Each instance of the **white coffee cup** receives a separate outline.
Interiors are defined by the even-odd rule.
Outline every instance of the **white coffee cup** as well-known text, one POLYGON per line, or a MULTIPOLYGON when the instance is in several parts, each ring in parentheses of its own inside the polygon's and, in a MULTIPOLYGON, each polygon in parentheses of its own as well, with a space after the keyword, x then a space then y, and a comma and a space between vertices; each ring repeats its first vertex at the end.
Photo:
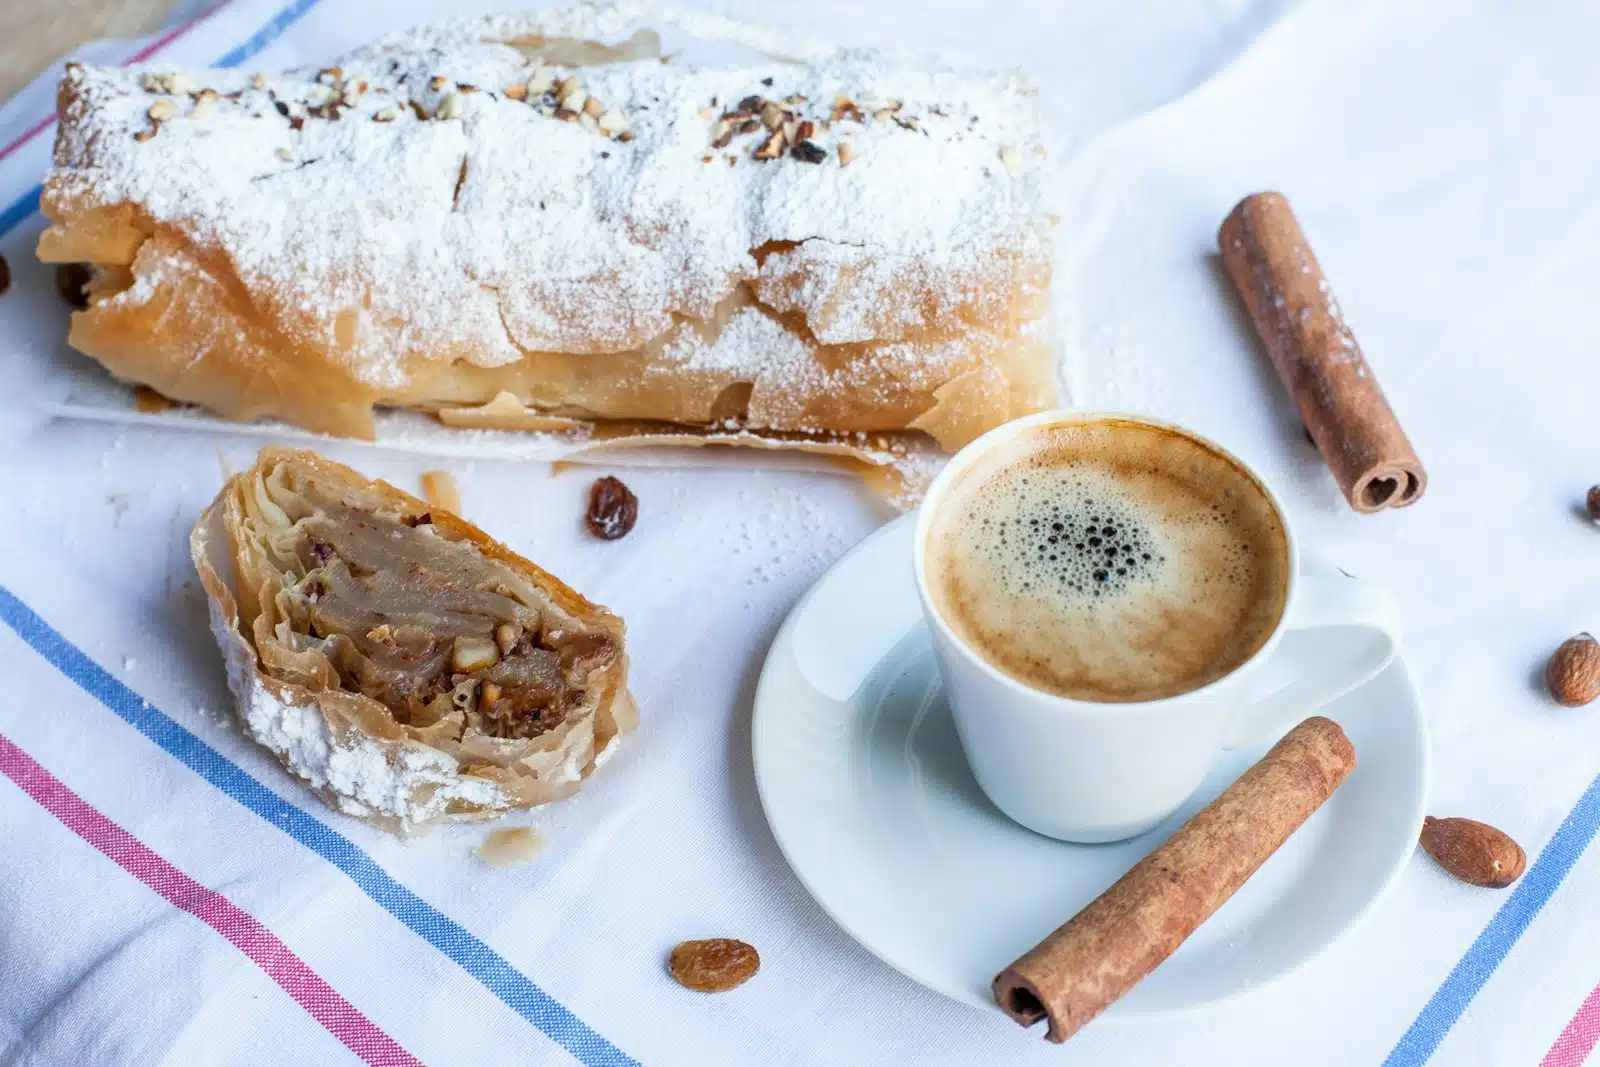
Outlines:
POLYGON ((1283 505, 1250 466, 1201 435, 1156 419, 1121 414, 1054 412, 1032 415, 1000 426, 962 449, 934 481, 921 506, 914 544, 915 580, 959 737, 977 781, 992 801, 1012 819, 1042 834, 1075 842, 1109 842, 1137 835, 1170 816, 1196 790, 1219 751, 1277 734, 1377 674, 1393 659, 1399 638, 1398 609, 1388 592, 1352 578, 1301 573, 1298 541, 1283 505), (1252 657, 1218 680, 1176 696, 1133 703, 1103 703, 1072 699, 1038 689, 1007 675, 960 639, 936 609, 928 582, 926 556, 931 523, 954 480, 978 458, 1017 436, 1051 424, 1102 419, 1141 423, 1190 438, 1223 455, 1255 479, 1278 514, 1288 542, 1289 577, 1285 608, 1272 634, 1252 657), (1306 634, 1285 645, 1286 634, 1306 634))

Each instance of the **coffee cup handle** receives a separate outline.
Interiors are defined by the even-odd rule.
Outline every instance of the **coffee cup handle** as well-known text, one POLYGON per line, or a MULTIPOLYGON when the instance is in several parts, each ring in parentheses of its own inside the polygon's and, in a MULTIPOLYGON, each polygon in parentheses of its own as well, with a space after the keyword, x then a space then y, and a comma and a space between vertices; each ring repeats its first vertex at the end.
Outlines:
POLYGON ((1283 731, 1318 708, 1358 687, 1387 667, 1396 653, 1400 634, 1398 605, 1388 591, 1342 574, 1302 573, 1283 636, 1252 686, 1253 699, 1237 711, 1225 734, 1224 747, 1231 749, 1283 731), (1317 630, 1315 643, 1308 635, 1317 630))

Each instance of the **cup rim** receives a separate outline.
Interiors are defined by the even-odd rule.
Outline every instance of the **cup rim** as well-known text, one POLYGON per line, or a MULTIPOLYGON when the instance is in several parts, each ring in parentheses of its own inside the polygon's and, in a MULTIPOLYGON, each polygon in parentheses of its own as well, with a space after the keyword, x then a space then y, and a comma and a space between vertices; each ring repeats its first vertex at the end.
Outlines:
POLYGON ((992 428, 960 449, 934 478, 918 507, 913 550, 915 580, 925 617, 946 641, 984 674, 1015 693, 1050 702, 1078 712, 1124 715, 1153 714, 1206 698, 1231 685, 1270 656, 1286 632, 1300 582, 1300 546, 1282 501, 1256 469, 1231 450, 1203 434, 1158 416, 1116 411, 1054 409, 1023 416, 992 428), (1288 550, 1287 581, 1283 607, 1268 637, 1251 656, 1221 676, 1197 688, 1166 697, 1128 702, 1092 701, 1064 696, 1019 680, 997 667, 962 638, 939 613, 928 587, 925 564, 927 536, 938 503, 954 478, 1000 442, 1039 425, 1113 421, 1131 422, 1178 434, 1220 454, 1248 477, 1264 495, 1278 516, 1288 550))

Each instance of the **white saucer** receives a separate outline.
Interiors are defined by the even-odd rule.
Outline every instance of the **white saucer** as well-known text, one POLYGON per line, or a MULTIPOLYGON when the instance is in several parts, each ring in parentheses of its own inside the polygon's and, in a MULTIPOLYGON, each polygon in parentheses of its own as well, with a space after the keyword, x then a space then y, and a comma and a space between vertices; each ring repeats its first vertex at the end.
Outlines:
MULTIPOLYGON (((987 800, 970 774, 945 704, 911 574, 911 515, 874 533, 826 573, 790 614, 770 649, 755 699, 753 733, 755 777, 764 808, 780 848, 803 883, 825 910, 869 951, 910 978, 956 1000, 994 1011, 989 985, 995 974, 1109 885, 1261 755, 1268 743, 1224 753, 1195 797, 1171 820, 1130 842, 1073 846, 1038 835, 1009 820, 987 800)), ((1403 662, 1398 660, 1370 683, 1321 710, 1344 726, 1358 754, 1358 768, 1326 805, 1166 963, 1105 1013, 1110 1018, 1153 1017, 1212 1004, 1282 978, 1351 930, 1385 893, 1416 848, 1427 784, 1428 744, 1422 711, 1403 662)))

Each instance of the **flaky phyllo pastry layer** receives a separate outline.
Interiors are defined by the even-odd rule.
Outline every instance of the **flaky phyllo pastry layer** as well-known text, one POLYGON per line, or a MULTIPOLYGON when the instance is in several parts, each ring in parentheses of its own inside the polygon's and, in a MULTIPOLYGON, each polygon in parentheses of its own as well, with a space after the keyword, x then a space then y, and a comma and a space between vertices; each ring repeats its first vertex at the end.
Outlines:
POLYGON ((1048 330, 1050 218, 1042 207, 1043 164, 1033 89, 1015 75, 960 72, 859 51, 803 50, 804 58, 711 68, 659 56, 659 40, 630 9, 587 8, 475 20, 389 38, 324 67, 268 76, 236 71, 70 66, 62 84, 55 164, 46 181, 41 259, 94 265, 90 307, 74 315, 69 342, 123 378, 240 420, 272 415, 318 431, 370 437, 374 405, 426 409, 451 424, 559 428, 565 421, 619 420, 821 437, 903 431, 953 449, 1002 421, 1053 404, 1056 393, 1048 330), (472 412, 494 401, 502 417, 474 421, 472 412))
POLYGON ((482 818, 572 795, 637 719, 627 687, 622 621, 457 517, 312 453, 268 448, 252 469, 232 478, 195 528, 190 543, 245 728, 340 811, 402 831, 436 820, 482 818))

